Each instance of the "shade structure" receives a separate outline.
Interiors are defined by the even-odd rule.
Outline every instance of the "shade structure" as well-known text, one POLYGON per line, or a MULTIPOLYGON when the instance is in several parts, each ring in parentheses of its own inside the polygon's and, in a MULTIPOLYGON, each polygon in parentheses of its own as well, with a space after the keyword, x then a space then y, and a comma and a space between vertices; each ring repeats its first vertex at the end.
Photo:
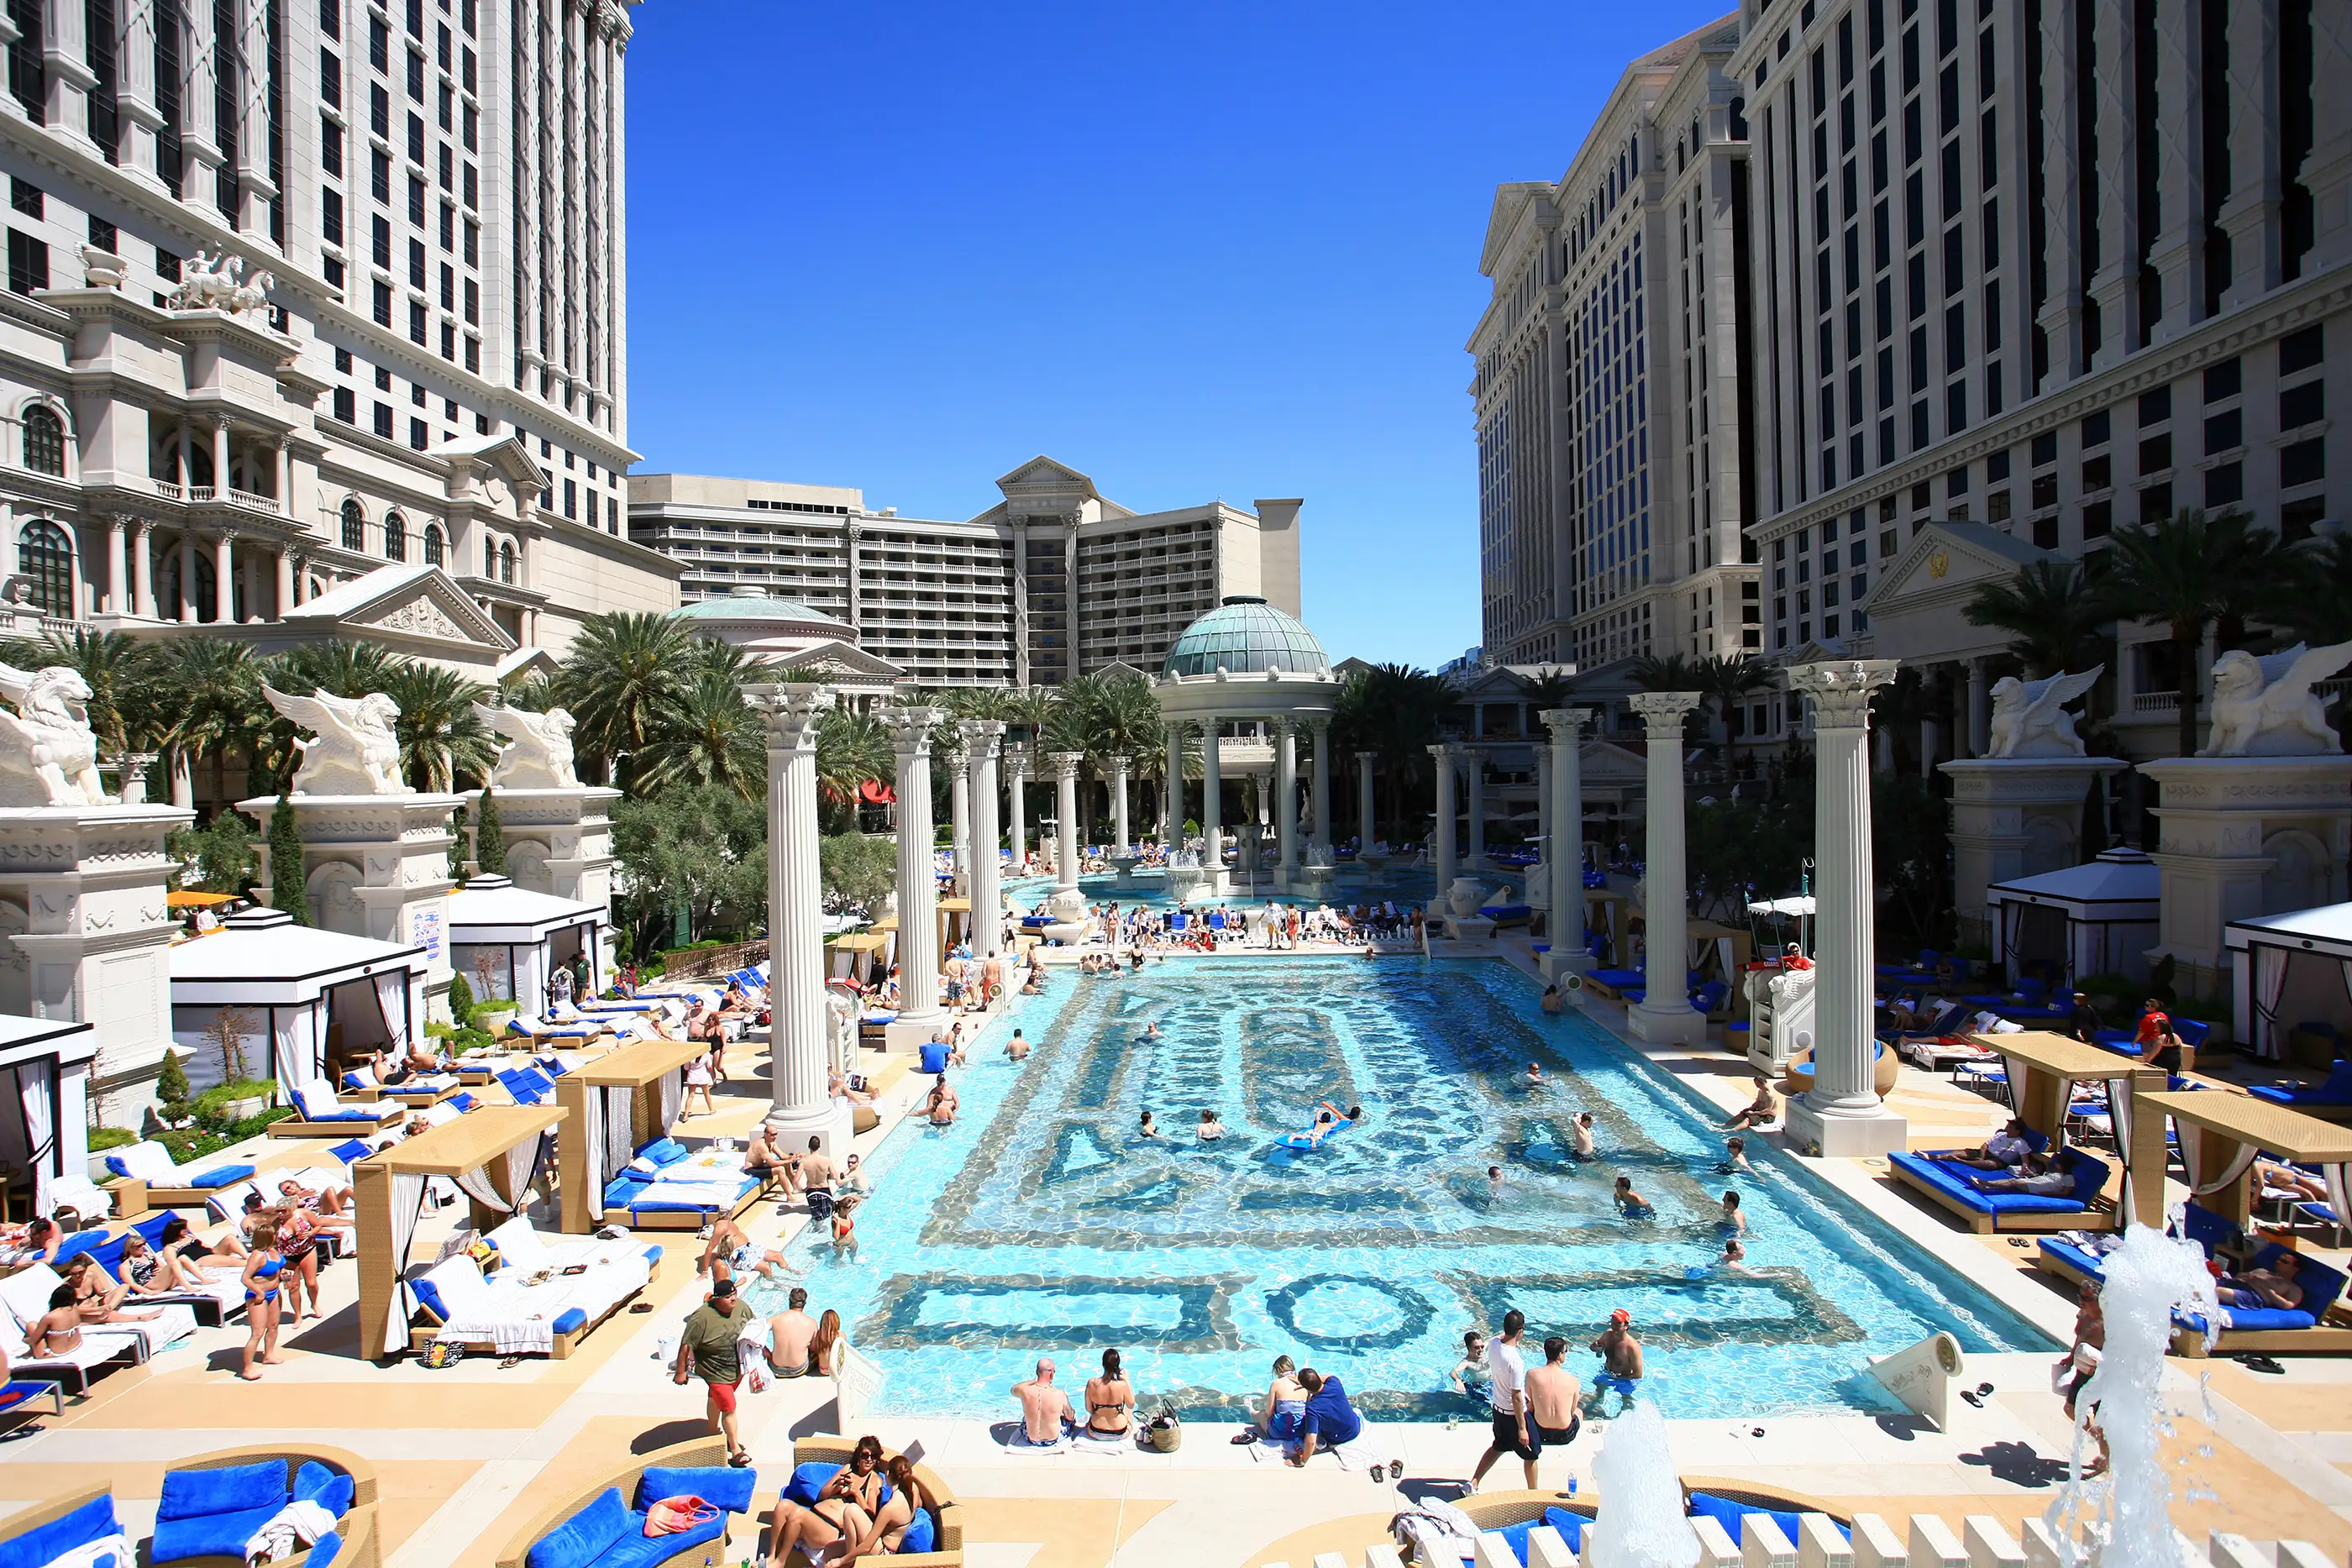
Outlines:
POLYGON ((2106 1085, 2111 1121, 2126 1168, 2125 1196, 2119 1207, 2136 1223, 2160 1226, 2163 1221, 2163 1163, 2165 1142, 2162 1117, 2139 1113, 2139 1105, 2168 1082, 2168 1073, 2126 1055, 2050 1031, 1974 1035, 1976 1042, 2004 1056, 2012 1107, 2025 1125, 2056 1144, 2063 1140, 2074 1082, 2098 1082, 2106 1085))
POLYGON ((453 970, 467 979, 477 1001, 512 1000, 525 1012, 538 1013, 548 1004, 554 970, 584 956, 589 967, 589 988, 592 993, 604 982, 598 965, 599 933, 606 919, 604 908, 520 887, 503 875, 482 875, 470 880, 448 897, 446 918, 453 970))
POLYGON ((2223 1091, 2152 1092, 2139 1097, 2146 1111, 2171 1118, 2177 1128, 2192 1200, 2243 1226, 2251 1212, 2250 1176, 2254 1158, 2261 1154, 2322 1167, 2336 1214, 2352 1213, 2352 1127, 2327 1122, 2251 1095, 2223 1091))
POLYGON ((2147 975, 2147 951, 2160 941, 2159 870, 2149 857, 2137 850, 2118 849, 2078 865, 1990 885, 1985 893, 1999 954, 2011 975, 2025 973, 2032 965, 2056 965, 2068 987, 2093 974, 2121 974, 2141 980, 2147 975))
POLYGON ((378 1050, 408 1048, 424 1039, 427 958, 426 949, 298 925, 283 911, 259 907, 233 915, 217 930, 170 947, 173 1041, 194 1089, 221 1082, 231 1068, 223 1045, 235 1041, 247 1076, 275 1080, 284 1092, 335 1075, 343 1061, 378 1050))
POLYGON ((484 1106, 358 1161, 352 1166, 359 1250, 361 1354, 372 1359, 385 1359, 404 1347, 414 1302, 403 1279, 429 1182, 439 1177, 455 1183, 471 1200, 476 1228, 487 1229, 518 1209, 538 1170, 541 1136, 571 1114, 562 1107, 484 1106))
POLYGON ((2233 1022, 2236 1038, 2252 1043, 2259 1056, 2275 1059, 2288 1054, 2288 1040, 2299 1028, 2316 1038, 2335 1037, 2333 1054, 2342 1055, 2352 1038, 2352 902, 2231 921, 2224 928, 2224 947, 2244 956, 2234 963, 2233 1022))
POLYGON ((567 1232, 584 1235, 603 1220, 603 1194, 608 1181, 644 1143, 665 1135, 683 1100, 683 1069, 707 1048, 699 1041, 655 1038, 620 1047, 569 1072, 556 1082, 556 1104, 569 1112, 569 1124, 557 1133, 557 1161, 562 1194, 562 1227, 567 1232))
MULTIPOLYGON (((100 1043, 95 1027, 89 1022, 0 1015, 0 1165, 5 1165, 10 1189, 4 1194, 7 1214, 20 1218, 26 1212, 46 1217, 58 1206, 60 1183, 87 1189, 89 1081, 100 1043)), ((76 1192, 71 1200, 79 1213, 91 1212, 93 1192, 76 1192)))

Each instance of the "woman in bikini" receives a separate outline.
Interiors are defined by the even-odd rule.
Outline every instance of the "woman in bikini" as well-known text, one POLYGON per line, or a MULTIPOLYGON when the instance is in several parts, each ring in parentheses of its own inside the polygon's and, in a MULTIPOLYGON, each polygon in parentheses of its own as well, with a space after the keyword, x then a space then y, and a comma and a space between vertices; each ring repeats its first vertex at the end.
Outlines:
POLYGON ((270 1210, 278 1239, 280 1255, 287 1269, 287 1300, 293 1309, 293 1322, 298 1323, 305 1318, 304 1302, 307 1292, 310 1317, 323 1317, 319 1292, 319 1261, 316 1252, 320 1233, 317 1218, 302 1208, 288 1206, 270 1210))
POLYGON ((189 1287, 170 1253, 158 1253, 150 1247, 144 1236, 134 1230, 125 1237, 119 1271, 121 1283, 134 1295, 144 1297, 167 1296, 189 1287))
POLYGON ((849 1462, 825 1483, 814 1505, 802 1505, 781 1498, 770 1517, 772 1552, 767 1568, 782 1568, 797 1547, 812 1563, 819 1562, 827 1547, 862 1535, 882 1506, 881 1496, 885 1483, 881 1469, 882 1449, 878 1439, 869 1435, 859 1438, 849 1462))
POLYGON ((808 1365, 813 1375, 835 1377, 840 1375, 846 1344, 839 1313, 828 1308, 820 1317, 817 1328, 810 1342, 808 1365))
POLYGON ((266 1222, 253 1231, 251 1248, 243 1274, 248 1321, 248 1339, 244 1350, 240 1377, 250 1382, 261 1380, 256 1363, 278 1364, 283 1360, 275 1354, 280 1311, 278 1283, 287 1264, 277 1249, 278 1237, 275 1226, 266 1222))
POLYGON ((896 1554, 917 1511, 929 1507, 930 1500, 918 1479, 913 1463, 901 1454, 889 1458, 885 1467, 891 1489, 889 1497, 871 1517, 867 1527, 838 1553, 837 1562, 853 1562, 870 1553, 896 1554))
POLYGON ((1108 1348, 1102 1354, 1102 1375, 1088 1381, 1085 1392, 1088 1414, 1085 1433, 1095 1437, 1124 1437, 1130 1430, 1135 1395, 1122 1370, 1120 1352, 1108 1348))

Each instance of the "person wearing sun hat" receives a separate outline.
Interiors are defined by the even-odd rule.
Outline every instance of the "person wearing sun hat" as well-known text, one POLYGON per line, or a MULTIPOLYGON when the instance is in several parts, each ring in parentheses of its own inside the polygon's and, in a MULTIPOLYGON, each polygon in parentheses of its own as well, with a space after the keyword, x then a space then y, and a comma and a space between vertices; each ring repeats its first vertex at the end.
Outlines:
POLYGON ((1589 1346, 1602 1358, 1602 1368, 1593 1378, 1593 1407, 1597 1416, 1607 1394, 1614 1390, 1621 1397, 1620 1413, 1633 1403, 1644 1369, 1643 1349, 1631 1326, 1631 1313, 1622 1307, 1612 1312, 1608 1327, 1589 1346))

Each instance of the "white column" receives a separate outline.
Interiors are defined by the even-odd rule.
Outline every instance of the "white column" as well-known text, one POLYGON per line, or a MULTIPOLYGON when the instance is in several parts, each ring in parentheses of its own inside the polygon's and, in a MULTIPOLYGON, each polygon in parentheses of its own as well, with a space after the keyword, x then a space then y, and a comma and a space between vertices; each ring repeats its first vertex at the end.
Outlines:
POLYGON ((1286 892, 1291 886, 1298 870, 1297 764, 1297 730, 1295 722, 1286 716, 1274 719, 1276 735, 1276 828, 1280 887, 1286 892))
POLYGON ((1134 852, 1129 833, 1129 777, 1132 759, 1127 753, 1113 753, 1108 759, 1113 772, 1114 852, 1123 858, 1134 852))
POLYGON ((928 1035, 928 1026, 940 1016, 940 962, 933 819, 930 777, 932 733, 945 716, 940 709, 928 707, 887 708, 881 716, 891 735, 897 762, 898 830, 898 952, 900 988, 899 1026, 921 1026, 919 1037, 903 1043, 919 1046, 928 1035))
POLYGON ((1587 954, 1583 918, 1581 749, 1583 731, 1595 716, 1591 708, 1549 709, 1539 716, 1551 734, 1550 751, 1551 829, 1547 842, 1547 862, 1553 894, 1551 906, 1551 953, 1564 959, 1587 954))
POLYGON ((274 615, 281 620, 295 605, 295 586, 296 579, 293 552, 289 548, 280 548, 275 554, 275 592, 274 615))
POLYGON ((787 1147, 803 1148, 814 1136, 834 1159, 845 1158, 852 1133, 848 1107, 828 1098, 827 1016, 816 779, 817 728, 833 695, 819 685, 793 684, 753 686, 748 694, 763 712, 768 747, 771 987, 771 1108, 765 1123, 787 1147))
POLYGON ((1084 905, 1078 884, 1078 844, 1076 780, 1084 755, 1071 750, 1051 753, 1048 759, 1054 767, 1056 788, 1056 888, 1052 899, 1055 913, 1066 919, 1075 917, 1084 905))
POLYGON ((1486 869, 1486 809, 1484 781, 1485 758, 1483 750, 1475 747, 1465 747, 1463 754, 1467 778, 1468 848, 1467 863, 1474 872, 1486 869))
POLYGON ((1538 837, 1539 864, 1545 873, 1538 887, 1531 878, 1526 901, 1532 909, 1547 911, 1553 907, 1551 896, 1554 882, 1549 873, 1556 861, 1552 842, 1552 793, 1550 785, 1553 765, 1549 747, 1538 745, 1534 747, 1538 776, 1538 837))
POLYGON ((1687 900, 1683 762, 1685 717, 1699 705, 1700 695, 1693 692, 1649 692, 1632 695, 1628 704, 1647 726, 1646 831, 1643 911, 1647 977, 1643 1000, 1628 1014, 1628 1021, 1636 1038, 1657 1042, 1696 1044, 1705 1040, 1705 1018, 1691 1008, 1687 984, 1687 900))
POLYGON ((1968 674, 1967 696, 1968 715, 1967 756, 1982 757, 1989 747, 1989 685, 1987 675, 1987 660, 1979 656, 1967 660, 1968 674))
POLYGON ((1003 752, 1003 758, 1008 782, 1009 819, 1009 846, 1015 874, 1019 874, 1026 861, 1024 803, 1024 788, 1029 758, 1026 748, 1009 748, 1003 752))
POLYGON ((228 498, 232 486, 230 475, 230 444, 228 422, 223 418, 215 418, 212 427, 213 488, 215 498, 225 501, 228 498))
POLYGON ((119 615, 129 614, 132 601, 129 591, 126 533, 129 519, 121 515, 110 517, 107 524, 108 572, 105 608, 110 614, 119 615))
POLYGON ((153 589, 152 528, 147 523, 134 519, 131 525, 133 531, 130 546, 131 558, 134 602, 138 615, 153 620, 157 615, 153 589))
POLYGON ((1330 747, 1330 724, 1328 719, 1312 720, 1312 801, 1313 821, 1312 842, 1328 855, 1332 841, 1331 821, 1333 815, 1331 793, 1330 747))
POLYGON ((1433 914, 1442 914, 1446 907, 1448 894, 1456 876, 1454 830, 1454 787, 1457 753, 1453 742, 1442 742, 1428 748, 1435 762, 1435 822, 1432 843, 1436 896, 1430 908, 1433 914))
POLYGON ((1212 715, 1202 718, 1202 803, 1200 820, 1203 842, 1203 866, 1209 874, 1203 892, 1213 897, 1226 891, 1222 854, 1220 743, 1218 716, 1212 715))
POLYGON ((1874 1086, 1874 903, 1870 770, 1866 749, 1871 693, 1893 682, 1899 664, 1894 661, 1844 661, 1798 666, 1788 671, 1790 686, 1811 699, 1816 748, 1816 946, 1815 1077, 1813 1089, 1790 1106, 1789 1129, 1790 1146, 1836 1156, 1882 1154, 1906 1146, 1905 1121, 1886 1112, 1874 1086))
POLYGON ((1370 853, 1376 839, 1374 779, 1378 752, 1360 749, 1355 754, 1359 767, 1359 856, 1370 853))
MULTIPOLYGON (((2221 297, 2224 310, 2239 308, 2280 285, 2283 270, 2281 228, 2283 118, 2279 78, 2280 0, 2232 0, 2227 16, 2229 194, 2219 212, 2218 224, 2230 236, 2231 279, 2221 297)), ((2315 32, 2326 6, 2313 6, 2315 32)))
POLYGON ((998 759, 1005 726, 1000 721, 965 720, 960 725, 971 769, 972 860, 970 898, 972 951, 982 958, 996 955, 1002 948, 1003 916, 999 845, 998 759))
POLYGON ((289 439, 281 437, 275 447, 274 478, 277 509, 281 516, 293 516, 292 493, 292 471, 289 439))
POLYGON ((1184 725, 1182 719, 1168 719, 1168 776, 1160 786, 1160 847, 1162 853, 1172 854, 1184 847, 1184 725))
POLYGON ((224 531, 214 542, 215 570, 215 623, 226 624, 234 622, 234 534, 224 531))
POLYGON ((87 63, 86 5, 77 0, 48 0, 43 10, 41 53, 47 68, 46 124, 85 142, 89 140, 88 92, 97 80, 87 63))
POLYGON ((180 561, 178 618, 183 624, 195 623, 198 619, 196 598, 196 537, 192 530, 184 530, 180 536, 178 545, 180 561))
POLYGON ((2315 246, 2305 265, 2305 276, 2352 260, 2352 104, 2347 104, 2346 84, 2352 77, 2352 16, 2342 4, 2315 4, 2312 8, 2314 144, 2300 171, 2299 181, 2313 193, 2315 246))
POLYGON ((958 896, 969 897, 971 890, 971 844, 970 825, 971 789, 969 759, 960 747, 950 758, 950 785, 952 872, 953 886, 958 896))

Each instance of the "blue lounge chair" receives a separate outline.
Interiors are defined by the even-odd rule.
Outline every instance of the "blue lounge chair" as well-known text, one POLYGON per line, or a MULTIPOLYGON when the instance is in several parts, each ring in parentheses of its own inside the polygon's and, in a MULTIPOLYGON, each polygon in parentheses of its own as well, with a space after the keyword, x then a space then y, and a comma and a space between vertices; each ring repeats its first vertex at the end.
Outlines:
POLYGON ((2250 1092, 2253 1095, 2326 1120, 2352 1120, 2352 1058, 2338 1058, 2326 1081, 2315 1087, 2298 1087, 2263 1085, 2252 1087, 2250 1092))
POLYGON ((2106 1162, 2076 1148, 2077 1165, 2073 1190, 2065 1196, 1983 1192, 1971 1180, 1989 1175, 1927 1154, 1897 1152, 1888 1156, 1893 1176, 1959 1216, 1978 1233, 2078 1229, 2101 1230, 2116 1228, 2113 1211, 2094 1212, 2111 1170, 2106 1162))

